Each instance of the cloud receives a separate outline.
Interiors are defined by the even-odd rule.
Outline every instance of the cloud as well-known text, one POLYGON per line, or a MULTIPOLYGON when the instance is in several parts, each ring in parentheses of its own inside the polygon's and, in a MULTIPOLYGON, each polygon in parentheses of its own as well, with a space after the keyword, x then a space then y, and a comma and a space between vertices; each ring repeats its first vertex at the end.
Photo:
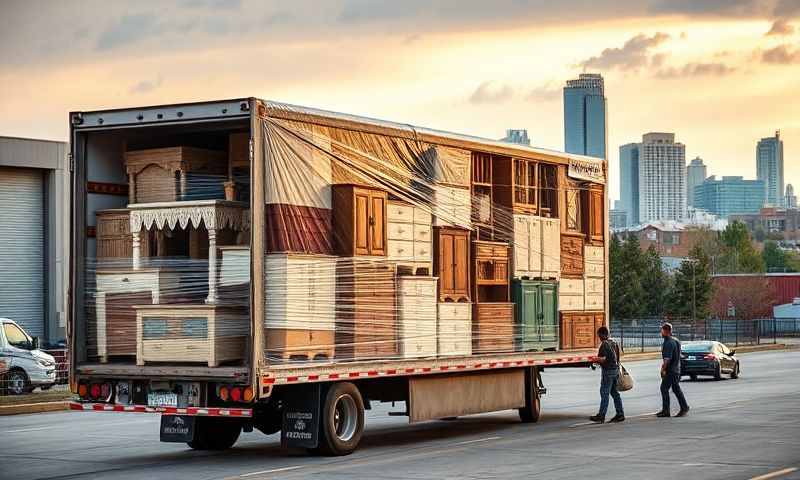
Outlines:
POLYGON ((534 88, 527 93, 526 99, 530 101, 537 101, 542 102, 553 101, 561 98, 562 93, 562 89, 551 82, 545 85, 534 88))
POLYGON ((181 2, 181 6, 192 8, 203 8, 215 10, 237 10, 241 5, 241 0, 185 0, 181 2))
MULTIPOLYGON (((634 70, 649 65, 650 61, 648 55, 650 50, 658 46, 666 41, 671 37, 667 34, 662 32, 657 32, 651 38, 643 34, 639 34, 631 38, 620 48, 607 48, 603 50, 599 56, 591 57, 579 63, 584 69, 610 69, 617 68, 621 70, 634 70)), ((655 61, 663 61, 663 56, 655 61)))
POLYGON ((800 49, 794 49, 788 45, 781 45, 762 52, 761 57, 761 62, 769 64, 779 64, 784 65, 789 64, 800 63, 800 49))
POLYGON ((779 0, 776 6, 774 11, 774 15, 778 17, 791 17, 800 16, 800 1, 796 0, 779 0))
POLYGON ((657 72, 657 77, 666 79, 705 76, 715 76, 719 77, 734 73, 736 69, 723 63, 701 63, 691 62, 679 68, 671 67, 663 69, 657 72))
POLYGON ((152 34, 159 33, 162 29, 158 26, 156 16, 152 14, 135 14, 122 16, 119 21, 106 30, 98 37, 97 44, 97 50, 108 50, 128 45, 146 37, 152 34))
POLYGON ((502 103, 511 99, 514 95, 514 89, 509 85, 505 84, 495 85, 494 82, 488 81, 483 81, 469 97, 469 102, 475 104, 502 103))
POLYGON ((771 28, 766 34, 766 36, 778 35, 779 36, 790 35, 794 33, 795 29, 786 19, 778 19, 773 23, 771 28))
POLYGON ((148 80, 144 80, 137 83, 133 85, 129 88, 129 93, 134 94, 144 94, 149 93, 157 89, 163 84, 163 79, 160 75, 155 81, 148 80))
POLYGON ((756 17, 768 15, 775 3, 771 0, 729 0, 656 0, 651 3, 650 9, 652 13, 713 16, 728 17, 756 17))

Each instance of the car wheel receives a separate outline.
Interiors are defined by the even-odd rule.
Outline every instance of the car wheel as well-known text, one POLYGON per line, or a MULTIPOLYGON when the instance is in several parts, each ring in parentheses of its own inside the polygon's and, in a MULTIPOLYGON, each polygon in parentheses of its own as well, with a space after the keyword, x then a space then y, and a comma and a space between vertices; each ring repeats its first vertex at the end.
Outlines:
POLYGON ((697 375, 695 374, 690 374, 690 380, 692 381, 696 381, 697 379, 697 375))
POLYGON ((21 370, 13 370, 8 375, 6 380, 8 393, 12 395, 21 395, 29 392, 30 390, 29 380, 25 372, 21 370))
POLYGON ((740 370, 739 363, 737 362, 734 367, 734 368, 731 373, 730 376, 731 379, 737 379, 739 376, 740 370))
POLYGON ((721 366, 718 364, 716 367, 714 374, 714 379, 718 381, 721 380, 721 366))

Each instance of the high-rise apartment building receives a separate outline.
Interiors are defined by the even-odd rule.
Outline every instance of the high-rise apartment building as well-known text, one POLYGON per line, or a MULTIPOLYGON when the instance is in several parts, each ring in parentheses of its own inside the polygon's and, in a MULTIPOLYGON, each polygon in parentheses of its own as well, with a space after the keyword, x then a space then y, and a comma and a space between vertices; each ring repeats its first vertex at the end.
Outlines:
POLYGON ((695 206, 695 201, 694 197, 695 187, 702 184, 708 176, 707 173, 707 168, 700 157, 695 157, 686 168, 687 172, 686 174, 687 194, 687 206, 695 206))
POLYGON ((626 226, 639 224, 639 152, 640 144, 636 143, 631 143, 619 147, 620 183, 620 205, 618 208, 627 212, 626 226))
POLYGON ((780 132, 776 131, 775 136, 763 138, 757 143, 756 155, 757 173, 757 178, 765 182, 766 196, 765 201, 767 205, 774 206, 780 206, 783 200, 784 190, 783 142, 780 138, 780 132))
POLYGON ((563 92, 564 98, 564 118, 565 148, 566 152, 602 158, 606 158, 606 146, 607 138, 606 129, 607 119, 603 77, 599 74, 580 74, 578 79, 568 80, 563 92))
POLYGON ((662 220, 680 220, 685 216, 686 208, 686 179, 685 146, 681 143, 675 143, 675 133, 648 133, 643 136, 643 140, 639 150, 639 222, 644 222, 662 220))
POLYGON ((740 176, 723 176, 721 180, 717 180, 715 175, 707 179, 700 185, 695 188, 695 207, 705 210, 722 218, 726 218, 733 214, 743 214, 758 213, 764 202, 765 193, 764 182, 760 180, 745 180, 740 176))
POLYGON ((523 129, 507 129, 505 137, 500 140, 504 142, 519 144, 530 146, 530 139, 527 130, 523 129))
POLYGON ((794 188, 792 184, 787 184, 785 193, 784 204, 785 208, 798 208, 798 201, 797 197, 794 192, 794 188))

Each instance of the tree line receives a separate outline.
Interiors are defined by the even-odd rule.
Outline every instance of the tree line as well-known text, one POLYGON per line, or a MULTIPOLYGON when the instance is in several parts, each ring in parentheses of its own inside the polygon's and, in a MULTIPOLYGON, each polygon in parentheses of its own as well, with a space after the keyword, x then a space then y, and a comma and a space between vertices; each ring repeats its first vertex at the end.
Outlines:
MULTIPOLYGON (((755 247, 752 236, 743 222, 731 222, 722 233, 700 228, 693 230, 695 244, 684 261, 673 271, 667 270, 653 244, 644 251, 638 237, 632 233, 624 236, 614 235, 611 240, 609 257, 610 273, 610 305, 612 319, 622 319, 679 317, 693 319, 705 319, 711 315, 711 304, 714 294, 713 274, 781 272, 800 271, 800 255, 782 250, 774 240, 766 240, 762 252, 755 247)), ((726 292, 727 297, 739 299, 739 315, 755 315, 764 310, 768 297, 766 280, 756 277, 750 282, 746 282, 746 292, 726 292)))

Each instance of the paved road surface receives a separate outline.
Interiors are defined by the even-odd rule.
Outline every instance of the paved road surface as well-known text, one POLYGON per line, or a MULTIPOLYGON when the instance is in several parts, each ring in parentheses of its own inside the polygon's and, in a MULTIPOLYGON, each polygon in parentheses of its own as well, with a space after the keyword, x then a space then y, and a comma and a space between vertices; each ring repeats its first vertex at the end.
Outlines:
MULTIPOLYGON (((742 377, 736 380, 685 382, 683 386, 693 410, 688 418, 657 419, 651 415, 660 408, 658 389, 658 364, 654 360, 629 364, 637 383, 635 390, 623 394, 628 422, 614 425, 588 425, 586 418, 596 411, 599 374, 588 369, 545 372, 544 380, 549 391, 543 402, 544 416, 538 425, 521 425, 515 412, 504 412, 408 426, 405 417, 388 417, 386 412, 404 408, 378 404, 368 413, 366 433, 359 451, 349 457, 317 458, 280 450, 278 435, 266 436, 258 432, 243 434, 235 448, 226 452, 195 452, 182 445, 159 443, 157 415, 71 412, 5 417, 0 417, 0 478, 24 479, 59 478, 167 479, 172 480, 291 478, 447 479, 533 478, 552 479, 608 478, 673 479, 748 479, 800 466, 800 351, 742 354, 742 377)), ((800 470, 763 478, 800 479, 800 470)))

